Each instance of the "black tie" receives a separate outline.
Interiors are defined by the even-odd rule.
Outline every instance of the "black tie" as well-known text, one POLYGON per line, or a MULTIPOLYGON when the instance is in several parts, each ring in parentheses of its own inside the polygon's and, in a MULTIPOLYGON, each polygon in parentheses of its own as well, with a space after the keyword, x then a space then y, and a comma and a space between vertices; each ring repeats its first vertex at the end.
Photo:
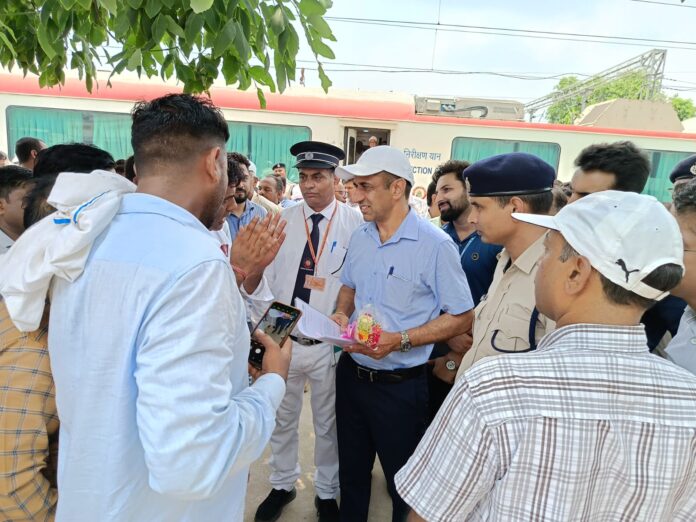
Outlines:
MULTIPOLYGON (((305 279, 306 275, 314 275, 314 261, 310 249, 309 240, 305 247, 298 270, 294 289, 291 301, 291 304, 294 305, 294 299, 298 297, 305 302, 309 303, 311 290, 305 287, 305 279)), ((319 241, 319 222, 323 219, 323 215, 319 213, 315 213, 310 216, 313 224, 310 236, 311 244, 315 253, 315 257, 319 255, 318 251, 319 241)))

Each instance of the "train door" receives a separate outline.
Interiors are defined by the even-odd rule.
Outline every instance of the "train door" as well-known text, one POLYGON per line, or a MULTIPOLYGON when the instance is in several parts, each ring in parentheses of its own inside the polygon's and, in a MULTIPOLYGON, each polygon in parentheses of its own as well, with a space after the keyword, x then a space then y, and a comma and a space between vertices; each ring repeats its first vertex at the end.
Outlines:
POLYGON ((373 146, 380 145, 389 145, 390 141, 390 129, 359 127, 345 127, 344 149, 346 153, 346 164, 351 164, 356 162, 365 150, 373 146))

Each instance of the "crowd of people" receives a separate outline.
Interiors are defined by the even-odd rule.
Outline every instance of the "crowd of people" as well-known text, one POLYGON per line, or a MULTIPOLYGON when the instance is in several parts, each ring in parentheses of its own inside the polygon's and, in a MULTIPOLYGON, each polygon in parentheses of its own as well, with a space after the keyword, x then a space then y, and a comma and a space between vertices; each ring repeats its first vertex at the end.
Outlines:
POLYGON ((87 144, 49 144, 30 136, 16 142, 17 165, 0 166, 0 516, 7 521, 237 521, 243 518, 249 467, 271 443, 269 493, 255 511, 255 522, 277 521, 295 497, 299 478, 299 423, 305 391, 312 409, 315 509, 320 522, 368 520, 373 467, 377 456, 385 476, 395 522, 481 520, 687 521, 696 519, 696 193, 696 154, 679 163, 671 175, 673 202, 666 205, 642 193, 651 171, 647 155, 629 141, 591 145, 578 156, 572 181, 560 184, 552 167, 529 153, 503 154, 473 162, 450 160, 436 168, 426 201, 413 202, 413 168, 401 150, 375 142, 348 166, 342 148, 312 140, 292 145, 299 182, 291 182, 283 162, 260 180, 251 158, 225 150, 230 131, 220 111, 207 98, 176 93, 135 105, 132 114, 132 157, 116 161, 108 152, 87 144), (367 309, 382 331, 373 341, 340 347, 294 330, 283 346, 253 328, 273 301, 293 305, 300 299, 345 329, 367 309), (251 335, 266 348, 261 370, 247 364, 251 335))

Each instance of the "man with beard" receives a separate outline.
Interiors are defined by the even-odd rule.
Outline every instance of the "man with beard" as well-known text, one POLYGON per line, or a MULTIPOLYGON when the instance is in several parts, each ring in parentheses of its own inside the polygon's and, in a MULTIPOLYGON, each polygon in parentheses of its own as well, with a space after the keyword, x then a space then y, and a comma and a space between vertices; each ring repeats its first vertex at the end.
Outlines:
POLYGON ((231 240, 233 241, 239 232, 240 227, 248 225, 255 216, 262 220, 266 216, 267 212, 265 209, 251 200, 254 194, 254 177, 249 170, 251 163, 245 156, 237 152, 230 153, 231 159, 239 164, 242 171, 242 177, 237 187, 235 194, 235 199, 237 203, 237 208, 232 211, 227 219, 230 229, 231 240))
POLYGON ((262 454, 275 423, 275 412, 284 395, 291 348, 282 349, 265 334, 257 337, 266 347, 262 370, 250 388, 248 378, 249 333, 241 297, 228 261, 209 232, 222 203, 228 182, 225 144, 230 134, 222 113, 207 99, 183 94, 172 94, 136 105, 132 114, 132 142, 139 183, 137 193, 125 194, 109 226, 95 239, 81 276, 75 280, 55 279, 53 285, 49 331, 50 360, 56 387, 56 403, 61 420, 58 482, 61 486, 57 521, 81 520, 163 522, 167 521, 242 520, 249 465, 262 454))
MULTIPOLYGON (((457 246, 462 267, 467 277, 474 305, 478 305, 483 295, 485 295, 492 281, 497 261, 497 256, 503 247, 483 242, 474 225, 469 222, 471 207, 468 197, 464 170, 470 165, 465 161, 451 160, 436 168, 432 181, 437 185, 432 199, 439 210, 441 219, 446 223, 442 228, 452 239, 457 246)), ((431 355, 429 377, 429 387, 430 397, 429 404, 431 419, 434 417, 453 385, 457 370, 462 360, 464 353, 471 345, 471 337, 470 333, 457 337, 446 343, 437 343, 431 355)))

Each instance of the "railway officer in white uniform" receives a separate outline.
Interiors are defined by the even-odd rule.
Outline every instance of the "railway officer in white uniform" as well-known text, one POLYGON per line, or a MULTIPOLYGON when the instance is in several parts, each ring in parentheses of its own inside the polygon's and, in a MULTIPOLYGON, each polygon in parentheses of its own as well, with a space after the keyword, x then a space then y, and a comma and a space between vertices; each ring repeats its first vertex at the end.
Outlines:
MULTIPOLYGON (((327 315, 333 314, 338 293, 341 287, 340 278, 351 234, 363 223, 362 216, 334 198, 334 170, 345 157, 343 150, 329 144, 308 141, 295 144, 289 151, 296 157, 303 203, 282 210, 282 217, 288 222, 285 231, 287 236, 275 259, 265 271, 265 277, 276 300, 291 305, 297 297, 327 315)), ((298 427, 305 383, 309 380, 315 437, 315 502, 321 522, 338 521, 338 506, 335 500, 339 493, 338 462, 335 415, 335 359, 332 345, 299 337, 297 330, 293 335, 293 356, 287 382, 286 394, 277 414, 276 427, 271 440, 272 455, 270 480, 273 490, 257 509, 255 520, 261 522, 277 519, 284 506, 296 497, 295 483, 300 476, 298 453, 298 427)))

